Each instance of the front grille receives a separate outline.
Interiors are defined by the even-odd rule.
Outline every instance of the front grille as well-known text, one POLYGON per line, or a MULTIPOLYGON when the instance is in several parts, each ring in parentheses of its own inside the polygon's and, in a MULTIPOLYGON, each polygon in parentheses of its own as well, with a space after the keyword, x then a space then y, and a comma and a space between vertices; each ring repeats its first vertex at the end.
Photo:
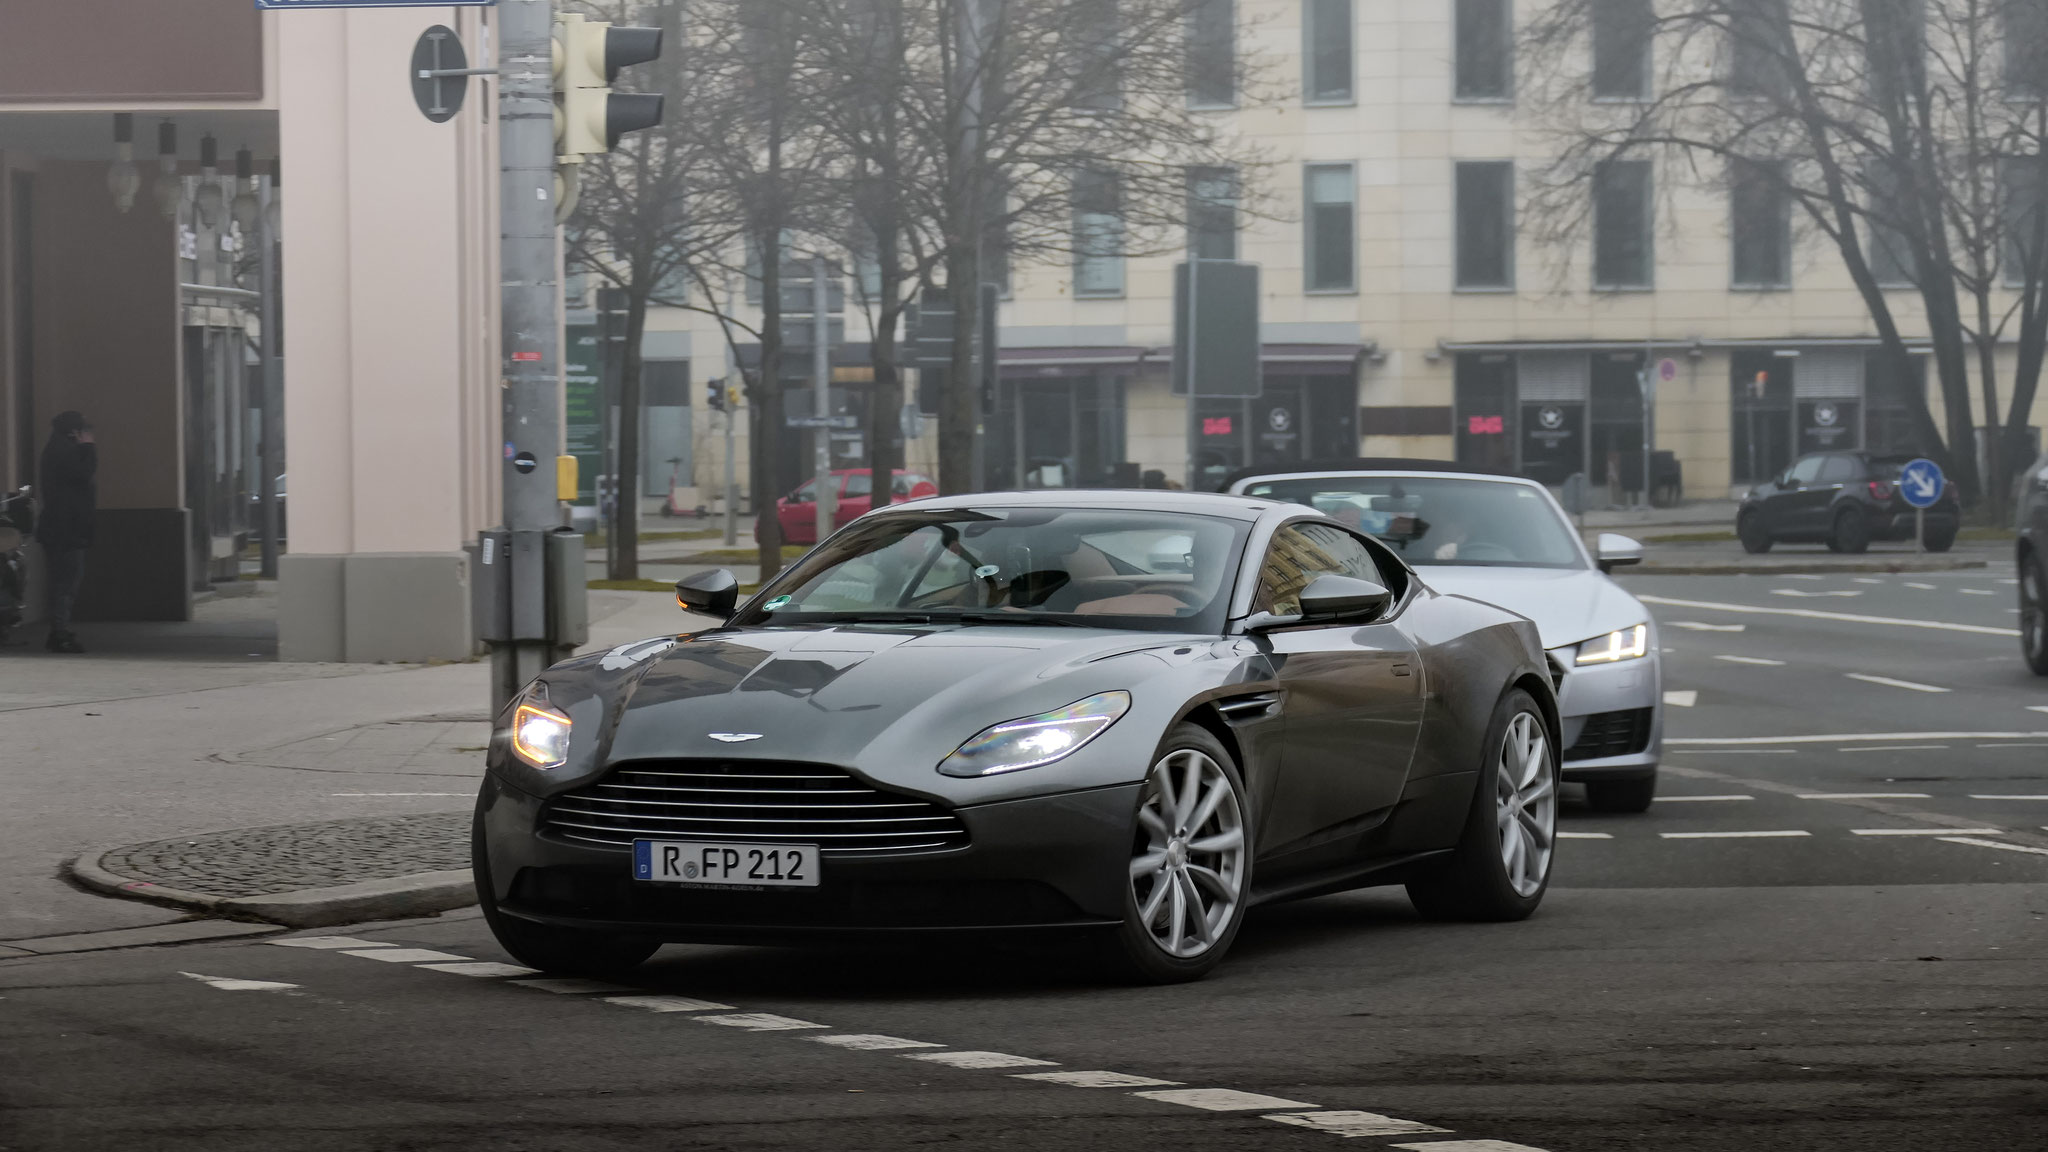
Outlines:
POLYGON ((516 874, 508 902, 523 911, 574 918, 718 927, 859 928, 983 927, 1070 923, 1089 919, 1058 889, 1036 880, 962 878, 882 881, 833 874, 818 888, 788 888, 759 892, 735 892, 636 882, 621 869, 596 872, 576 869, 527 867, 516 874))
POLYGON ((1565 761, 1582 760, 1639 753, 1647 748, 1652 726, 1653 708, 1643 708, 1596 713, 1587 716, 1575 742, 1562 756, 1565 761))
POLYGON ((818 844, 822 855, 843 857, 936 851, 966 847, 969 833, 955 812, 928 801, 876 789, 831 766, 769 761, 639 761, 620 766, 600 780, 552 798, 543 810, 542 827, 551 834, 575 841, 627 848, 636 839, 663 839, 818 844))

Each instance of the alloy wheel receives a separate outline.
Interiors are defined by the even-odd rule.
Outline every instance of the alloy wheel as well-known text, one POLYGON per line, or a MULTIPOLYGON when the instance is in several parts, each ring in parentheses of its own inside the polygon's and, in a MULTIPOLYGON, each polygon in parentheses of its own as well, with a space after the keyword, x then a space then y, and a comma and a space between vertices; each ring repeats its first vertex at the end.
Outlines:
POLYGON ((1168 753, 1153 766, 1137 816, 1140 841, 1130 863, 1130 878, 1138 919, 1157 947, 1168 955, 1184 959, 1200 956, 1214 946, 1228 927, 1243 897, 1246 880, 1245 832, 1242 806, 1230 777, 1217 761, 1197 749, 1180 749, 1168 753))
POLYGON ((2021 628, 2026 657, 2037 666, 2048 662, 2048 588, 2044 588, 2043 564, 2038 559, 2025 564, 2021 577, 2021 628))
POLYGON ((1533 713, 1520 712, 1510 721, 1500 749, 1496 775, 1496 813, 1501 855, 1508 879, 1517 894, 1525 898, 1535 895, 1545 884, 1551 861, 1556 830, 1557 790, 1550 767, 1547 733, 1533 713))

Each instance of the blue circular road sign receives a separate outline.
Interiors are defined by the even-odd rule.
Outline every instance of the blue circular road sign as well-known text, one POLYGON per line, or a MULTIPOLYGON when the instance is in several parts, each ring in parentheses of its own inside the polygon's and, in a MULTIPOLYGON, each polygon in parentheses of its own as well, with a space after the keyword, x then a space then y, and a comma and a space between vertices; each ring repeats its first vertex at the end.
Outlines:
POLYGON ((1924 457, 1910 461, 1902 468, 1898 483, 1898 490, 1902 498, 1912 507, 1923 509, 1936 504, 1944 489, 1944 476, 1938 464, 1924 457))

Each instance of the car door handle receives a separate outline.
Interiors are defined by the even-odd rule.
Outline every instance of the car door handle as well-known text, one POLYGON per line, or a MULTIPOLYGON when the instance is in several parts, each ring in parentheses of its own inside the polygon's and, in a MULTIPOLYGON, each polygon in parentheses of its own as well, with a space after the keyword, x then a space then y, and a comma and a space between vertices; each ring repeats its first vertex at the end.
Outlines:
POLYGON ((1406 677, 1412 675, 1412 666, 1407 663, 1397 663, 1392 666, 1393 674, 1398 677, 1406 677))

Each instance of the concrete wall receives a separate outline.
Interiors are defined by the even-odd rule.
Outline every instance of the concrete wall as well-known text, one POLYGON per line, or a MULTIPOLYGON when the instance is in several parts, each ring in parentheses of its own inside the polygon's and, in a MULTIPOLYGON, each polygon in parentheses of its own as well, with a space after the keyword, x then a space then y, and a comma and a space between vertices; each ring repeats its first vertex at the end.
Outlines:
POLYGON ((447 124, 432 124, 414 106, 408 85, 398 83, 418 34, 434 22, 451 21, 478 56, 483 14, 399 9, 293 13, 276 25, 281 64, 278 97, 283 176, 289 371, 286 436, 291 456, 291 563, 283 571, 280 653, 287 660, 463 658, 472 653, 462 546, 496 515, 497 236, 495 127, 484 118, 495 98, 488 86, 473 84, 463 112, 447 124), (409 576, 392 584, 351 558, 383 556, 409 576), (398 596, 371 598, 355 583, 372 580, 398 596))

